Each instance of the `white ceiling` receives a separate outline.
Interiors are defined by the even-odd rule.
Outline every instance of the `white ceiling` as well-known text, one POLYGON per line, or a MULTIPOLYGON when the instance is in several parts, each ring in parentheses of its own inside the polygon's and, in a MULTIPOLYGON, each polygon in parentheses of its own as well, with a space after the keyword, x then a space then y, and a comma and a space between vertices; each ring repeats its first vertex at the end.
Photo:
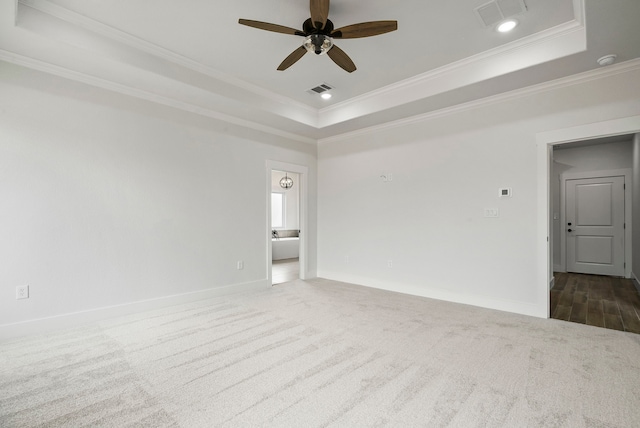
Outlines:
POLYGON ((398 20, 398 31, 369 38, 335 41, 359 67, 354 73, 346 73, 325 56, 307 55, 283 73, 275 70, 282 60, 302 43, 301 37, 264 31, 237 24, 239 18, 265 21, 299 29, 309 16, 308 0, 261 0, 225 2, 198 0, 0 0, 0 59, 184 110, 309 142, 445 108, 599 68, 596 59, 607 54, 618 54, 618 64, 640 58, 640 0, 524 0, 528 11, 516 17, 520 24, 512 33, 502 34, 484 25, 474 11, 488 0, 401 0, 332 0, 329 17, 337 27, 373 20, 398 20), (331 101, 325 101, 307 91, 322 82, 335 87, 331 101))

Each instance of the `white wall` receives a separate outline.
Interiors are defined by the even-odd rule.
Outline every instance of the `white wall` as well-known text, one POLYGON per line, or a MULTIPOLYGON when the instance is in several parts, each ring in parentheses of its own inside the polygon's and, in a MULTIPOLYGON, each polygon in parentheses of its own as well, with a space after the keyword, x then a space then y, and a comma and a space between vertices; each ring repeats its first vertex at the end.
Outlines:
POLYGON ((267 286, 267 251, 271 231, 267 224, 266 163, 270 159, 309 167, 309 211, 307 276, 316 276, 316 150, 313 145, 294 142, 111 93, 0 62, 0 337, 33 325, 39 328, 80 319, 80 315, 65 317, 58 316, 81 312, 85 315, 104 307, 141 308, 133 302, 153 302, 146 306, 200 298, 233 287, 267 286), (31 297, 26 300, 15 300, 15 286, 29 284, 31 297), (48 317, 58 317, 44 323, 14 324, 48 317), (236 270, 236 261, 244 260, 244 270, 236 270))
POLYGON ((636 286, 640 290, 640 284, 638 280, 640 273, 640 133, 636 133, 632 143, 633 147, 632 156, 633 169, 632 184, 632 222, 634 226, 632 230, 632 244, 633 248, 632 257, 632 277, 635 281, 636 286))
POLYGON ((571 86, 549 89, 424 118, 321 142, 317 171, 315 147, 306 145, 114 94, 0 62, 0 322, 0 336, 34 325, 40 328, 77 320, 104 307, 141 308, 134 302, 199 298, 226 287, 267 286, 266 160, 308 166, 308 277, 316 275, 316 251, 321 276, 395 290, 544 317, 546 295, 537 288, 539 237, 536 233, 539 182, 549 179, 537 169, 537 134, 634 115, 640 110, 640 71, 633 69, 610 77, 583 80, 571 86), (15 286, 29 283, 32 297, 15 301, 15 286), (513 187, 513 199, 498 199, 498 187, 513 187), (484 208, 499 208, 500 218, 483 218, 484 208), (383 182, 379 175, 393 173, 393 182, 383 182), (245 260, 245 270, 236 270, 236 260, 245 260))
POLYGON ((553 233, 553 255, 554 269, 562 269, 561 262, 561 235, 564 229, 560 223, 561 213, 561 185, 560 178, 563 173, 578 173, 604 170, 629 169, 633 167, 633 145, 631 140, 621 142, 593 145, 582 147, 573 147, 565 148, 561 145, 554 147, 551 184, 553 205, 552 209, 554 213, 558 214, 557 219, 552 219, 553 233))
POLYGON ((299 204, 300 178, 299 174, 291 172, 286 173, 293 181, 293 187, 287 190, 283 189, 279 184, 281 179, 285 177, 285 172, 277 171, 272 171, 272 192, 279 192, 284 194, 285 208, 285 226, 278 229, 291 230, 296 230, 300 229, 299 214, 299 204))
POLYGON ((403 292, 545 317, 549 308, 545 283, 541 288, 539 266, 549 260, 540 260, 538 222, 538 184, 549 176, 538 171, 537 134, 634 115, 640 110, 640 71, 634 70, 613 76, 577 81, 571 85, 543 88, 537 91, 458 109, 446 114, 427 115, 421 120, 408 120, 400 126, 380 127, 369 133, 355 133, 348 137, 323 141, 319 148, 318 272, 320 276, 403 292), (513 198, 499 199, 499 187, 513 187, 513 198), (499 208, 500 218, 484 218, 484 208, 499 208), (388 172, 393 173, 393 182, 383 182, 379 176, 388 172))

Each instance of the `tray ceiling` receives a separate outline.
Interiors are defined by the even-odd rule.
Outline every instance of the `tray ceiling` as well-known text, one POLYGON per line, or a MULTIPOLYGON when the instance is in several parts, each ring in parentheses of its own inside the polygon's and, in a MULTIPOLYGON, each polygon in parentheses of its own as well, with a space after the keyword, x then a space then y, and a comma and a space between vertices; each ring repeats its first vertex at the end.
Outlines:
POLYGON ((75 0, 0 0, 0 59, 188 111, 309 142, 469 102, 537 84, 598 69, 597 58, 610 53, 618 54, 618 63, 640 58, 640 30, 633 17, 640 16, 640 2, 628 0, 525 0, 526 12, 515 15, 520 24, 509 34, 498 33, 493 26, 485 26, 475 10, 488 1, 472 0, 462 2, 409 0, 394 2, 378 0, 332 0, 329 16, 337 27, 365 21, 397 19, 398 31, 370 38, 335 41, 359 67, 354 73, 346 73, 327 58, 308 54, 283 73, 276 70, 278 64, 304 40, 295 36, 267 32, 239 25, 238 18, 259 20, 299 28, 309 16, 308 0, 288 0, 229 2, 222 6, 219 2, 160 0, 149 1, 111 0, 107 2, 75 0), (326 101, 308 91, 323 82, 332 86, 333 99, 326 101))

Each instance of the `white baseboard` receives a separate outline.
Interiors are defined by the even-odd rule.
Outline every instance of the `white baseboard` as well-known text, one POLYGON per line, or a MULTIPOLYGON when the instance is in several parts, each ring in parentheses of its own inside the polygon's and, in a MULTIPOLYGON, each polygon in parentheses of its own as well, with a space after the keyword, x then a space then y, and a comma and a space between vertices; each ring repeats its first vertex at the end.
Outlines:
POLYGON ((631 279, 634 285, 640 294, 640 282, 634 272, 632 271, 630 275, 631 277, 631 279))
POLYGON ((300 279, 306 280, 311 279, 317 278, 317 272, 314 270, 310 271, 309 271, 302 273, 300 279))
POLYGON ((318 277, 352 284, 423 297, 475 306, 542 318, 548 318, 548 310, 546 304, 542 305, 538 305, 531 303, 499 299, 482 296, 453 292, 444 289, 391 282, 355 275, 326 271, 318 270, 318 277))
POLYGON ((97 322, 120 316, 158 309, 181 304, 213 298, 240 292, 265 289, 272 286, 266 279, 247 283, 212 288, 191 292, 132 302, 111 306, 98 308, 19 322, 0 325, 0 341, 16 337, 75 327, 88 323, 97 322))

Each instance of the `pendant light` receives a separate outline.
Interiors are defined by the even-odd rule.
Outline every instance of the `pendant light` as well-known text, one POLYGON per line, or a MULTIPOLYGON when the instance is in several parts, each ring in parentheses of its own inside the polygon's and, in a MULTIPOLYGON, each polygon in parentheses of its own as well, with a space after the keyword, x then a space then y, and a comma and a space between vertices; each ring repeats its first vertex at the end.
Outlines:
POLYGON ((286 172, 284 177, 279 182, 281 187, 287 190, 291 188, 293 185, 294 184, 292 178, 289 178, 287 174, 286 172))

